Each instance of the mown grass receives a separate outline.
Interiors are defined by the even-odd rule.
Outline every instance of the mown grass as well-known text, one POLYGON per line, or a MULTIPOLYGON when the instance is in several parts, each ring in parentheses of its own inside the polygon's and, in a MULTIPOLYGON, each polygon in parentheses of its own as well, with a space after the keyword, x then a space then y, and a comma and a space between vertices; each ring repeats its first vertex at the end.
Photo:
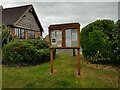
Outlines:
POLYGON ((118 73, 117 68, 109 66, 98 65, 94 65, 85 61, 82 57, 81 60, 81 74, 79 77, 77 74, 77 62, 76 57, 73 57, 67 54, 63 54, 65 55, 57 55, 56 59, 54 61, 54 72, 52 75, 50 72, 50 63, 48 62, 45 63, 40 65, 35 66, 21 67, 9 67, 5 65, 2 66, 2 84, 3 88, 118 88, 118 73))

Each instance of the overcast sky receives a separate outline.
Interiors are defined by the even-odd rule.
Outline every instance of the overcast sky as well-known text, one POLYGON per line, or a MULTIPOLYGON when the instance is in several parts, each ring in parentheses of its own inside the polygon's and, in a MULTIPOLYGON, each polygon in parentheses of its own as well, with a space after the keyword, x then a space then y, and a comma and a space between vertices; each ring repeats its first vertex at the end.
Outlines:
MULTIPOLYGON (((113 2, 111 1, 113 0, 109 0, 112 2, 105 2, 74 2, 32 2, 34 1, 28 2, 19 2, 12 0, 12 2, 9 2, 5 1, 0 3, 4 8, 18 6, 30 4, 34 4, 33 5, 37 14, 42 25, 44 29, 44 31, 43 36, 45 37, 48 33, 48 28, 50 24, 67 23, 75 22, 79 22, 81 24, 81 28, 82 28, 86 25, 98 19, 111 19, 116 21, 118 18, 118 0, 114 0, 117 2, 113 2)), ((61 0, 63 1, 65 0, 61 0)))

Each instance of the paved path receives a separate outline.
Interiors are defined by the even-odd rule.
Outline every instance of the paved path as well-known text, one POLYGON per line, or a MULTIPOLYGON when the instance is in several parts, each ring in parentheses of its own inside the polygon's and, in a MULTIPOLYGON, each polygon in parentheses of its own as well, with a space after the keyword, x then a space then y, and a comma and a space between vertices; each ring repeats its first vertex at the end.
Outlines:
MULTIPOLYGON (((73 49, 56 49, 56 54, 67 54, 65 53, 73 55, 73 49)), ((77 49, 75 49, 76 55, 77 53, 77 49)))

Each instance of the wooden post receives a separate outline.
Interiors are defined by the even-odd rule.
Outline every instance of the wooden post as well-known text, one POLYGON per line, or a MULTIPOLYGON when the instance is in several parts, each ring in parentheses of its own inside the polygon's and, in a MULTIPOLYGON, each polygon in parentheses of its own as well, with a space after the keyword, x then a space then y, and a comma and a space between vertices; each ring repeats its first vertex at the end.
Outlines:
POLYGON ((78 59, 78 75, 80 75, 80 49, 77 49, 78 59))
POLYGON ((73 49, 73 56, 76 56, 75 51, 75 49, 73 49))
POLYGON ((50 59, 51 69, 51 73, 53 73, 53 49, 50 49, 50 59))

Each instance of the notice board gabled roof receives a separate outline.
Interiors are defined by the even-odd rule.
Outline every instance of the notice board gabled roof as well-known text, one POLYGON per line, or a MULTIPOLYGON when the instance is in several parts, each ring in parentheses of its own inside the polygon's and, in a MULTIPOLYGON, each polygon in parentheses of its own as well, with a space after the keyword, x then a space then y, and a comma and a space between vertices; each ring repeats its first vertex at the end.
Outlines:
POLYGON ((33 5, 29 4, 31 5, 17 6, 19 7, 6 8, 2 10, 2 19, 3 17, 2 21, 3 25, 14 25, 20 18, 21 17, 26 13, 24 12, 26 12, 31 9, 33 10, 33 14, 35 18, 37 23, 38 23, 38 25, 43 32, 43 29, 39 20, 35 11, 33 7, 33 5))
POLYGON ((57 24, 53 24, 48 27, 50 29, 51 29, 54 28, 52 29, 57 28, 59 29, 65 27, 78 26, 79 24, 79 26, 81 25, 77 22, 73 23, 69 23, 57 24))

